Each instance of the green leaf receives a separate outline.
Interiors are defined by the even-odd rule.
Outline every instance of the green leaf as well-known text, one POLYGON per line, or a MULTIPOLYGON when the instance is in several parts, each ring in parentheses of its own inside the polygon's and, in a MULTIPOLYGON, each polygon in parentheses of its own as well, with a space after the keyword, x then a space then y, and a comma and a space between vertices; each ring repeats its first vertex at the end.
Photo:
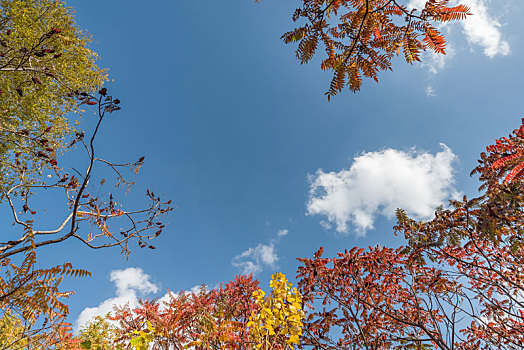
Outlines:
POLYGON ((88 340, 81 342, 80 345, 83 349, 91 349, 91 346, 92 344, 90 340, 88 340))

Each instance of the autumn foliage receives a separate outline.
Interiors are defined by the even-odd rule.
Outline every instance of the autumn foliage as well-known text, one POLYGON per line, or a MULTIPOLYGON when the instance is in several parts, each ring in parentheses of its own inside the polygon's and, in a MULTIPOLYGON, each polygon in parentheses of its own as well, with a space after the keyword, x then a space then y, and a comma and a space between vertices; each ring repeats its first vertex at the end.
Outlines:
POLYGON ((137 243, 139 247, 153 249, 150 240, 161 234, 164 224, 161 217, 171 211, 170 204, 147 190, 146 195, 147 204, 136 210, 127 210, 119 200, 134 183, 128 180, 129 172, 136 174, 144 161, 144 156, 133 162, 117 163, 100 157, 94 143, 104 120, 112 113, 120 110, 120 101, 109 94, 106 88, 99 87, 106 80, 105 71, 96 66, 96 54, 86 47, 90 37, 76 27, 72 12, 61 0, 42 0, 10 1, 0 1, 0 155, 0 200, 11 217, 4 221, 7 227, 0 245, 0 324, 11 324, 10 332, 16 336, 2 344, 2 348, 17 349, 59 348, 73 338, 70 325, 65 319, 69 311, 67 299, 74 291, 63 291, 60 286, 64 278, 90 276, 88 270, 76 268, 68 261, 72 257, 65 255, 65 261, 55 266, 44 266, 38 262, 38 254, 43 247, 51 247, 68 240, 74 240, 91 249, 118 247, 126 257, 130 252, 129 242, 137 243), (86 108, 94 118, 95 126, 91 131, 83 131, 73 127, 72 112, 84 113, 86 108), (43 221, 50 216, 46 203, 57 203, 61 208, 59 222, 54 228, 44 227, 43 221), (99 167, 110 168, 115 178, 108 177, 106 182, 117 186, 111 192, 101 191, 106 179, 95 177, 99 167), (78 163, 73 170, 61 157, 64 152, 76 150, 78 163))
POLYGON ((520 180, 524 177, 524 117, 521 126, 513 131, 508 137, 504 137, 497 139, 495 144, 486 147, 486 152, 481 153, 480 165, 471 174, 480 173, 480 179, 485 182, 480 189, 487 189, 491 192, 495 191, 503 178, 502 182, 507 184, 515 181, 520 180))
MULTIPOLYGON (((0 181, 0 199, 11 213, 14 234, 0 243, 0 349, 250 349, 279 350, 309 347, 316 349, 440 349, 444 350, 519 349, 524 342, 524 125, 487 147, 473 173, 480 174, 481 196, 450 201, 449 208, 436 210, 435 219, 425 222, 411 219, 399 208, 395 233, 404 237, 406 245, 396 248, 381 247, 355 248, 324 258, 322 248, 311 258, 301 258, 295 289, 283 274, 275 272, 270 283, 271 291, 266 294, 252 276, 237 276, 233 281, 210 290, 204 287, 194 293, 172 294, 165 300, 145 300, 136 308, 120 305, 110 318, 99 317, 76 336, 66 318, 68 311, 66 300, 73 292, 59 289, 64 278, 89 276, 88 270, 75 268, 67 261, 56 266, 38 266, 37 253, 42 248, 73 239, 91 249, 118 247, 124 256, 129 256, 133 242, 141 248, 154 249, 150 241, 161 234, 165 226, 162 218, 173 210, 170 203, 147 189, 145 196, 148 204, 139 209, 129 210, 118 200, 133 184, 125 172, 138 173, 145 157, 123 164, 99 158, 94 141, 105 118, 120 109, 120 101, 99 86, 107 77, 95 64, 96 54, 85 47, 90 38, 76 28, 73 18, 61 1, 44 0, 0 1, 0 100, 4 106, 0 116, 0 163, 3 172, 0 181), (65 207, 60 225, 51 229, 40 229, 38 219, 43 210, 36 207, 34 198, 43 192, 60 191, 65 207), (75 130, 67 123, 66 114, 91 108, 95 116, 95 127, 90 134, 75 130), (84 151, 85 167, 74 173, 62 165, 59 153, 77 147, 84 151), (107 179, 95 177, 95 167, 108 168, 114 176, 115 190, 101 191, 107 179)), ((410 8, 406 0, 302 0, 292 19, 302 24, 281 36, 286 43, 297 43, 296 55, 302 64, 312 60, 321 44, 326 53, 320 68, 334 72, 327 98, 345 89, 359 91, 364 76, 378 81, 378 72, 391 69, 393 57, 401 55, 408 64, 420 60, 424 49, 445 55, 446 43, 438 28, 441 22, 463 20, 470 12, 465 5, 450 6, 448 0, 427 0, 422 8, 410 8)))
POLYGON ((476 235, 463 245, 407 250, 403 247, 395 249, 376 247, 353 249, 340 254, 335 258, 322 258, 320 250, 313 259, 302 259, 305 266, 300 269, 301 280, 300 287, 307 302, 319 305, 309 314, 304 339, 305 344, 327 349, 349 348, 354 349, 408 349, 415 348, 462 349, 486 349, 491 348, 512 349, 524 341, 524 327, 521 298, 523 285, 518 267, 522 265, 522 254, 512 253, 508 246, 498 247, 492 240, 476 235))
POLYGON ((165 303, 157 300, 145 301, 137 309, 132 309, 127 306, 116 309, 116 315, 112 318, 117 321, 123 335, 120 340, 127 341, 138 349, 147 349, 150 344, 155 349, 195 347, 199 349, 245 348, 245 343, 249 341, 245 325, 248 321, 252 311, 255 310, 255 301, 251 297, 253 292, 257 290, 258 282, 250 277, 238 277, 233 281, 216 289, 208 290, 204 287, 197 293, 188 293, 172 294, 165 303))
POLYGON ((302 331, 304 315, 302 303, 302 296, 292 285, 282 273, 275 273, 272 278, 269 286, 273 289, 267 297, 265 292, 261 290, 255 291, 253 294, 257 308, 252 311, 249 321, 246 326, 249 330, 250 338, 254 348, 261 349, 277 349, 292 348, 296 345, 300 345, 300 338, 302 331))
POLYGON ((311 258, 300 258, 297 280, 298 289, 293 289, 283 274, 273 274, 270 294, 258 289, 258 282, 250 277, 240 276, 226 285, 209 291, 202 289, 197 293, 173 294, 164 305, 157 300, 142 302, 139 308, 119 307, 114 318, 118 323, 114 346, 142 350, 151 346, 155 349, 179 348, 212 349, 284 349, 288 348, 341 349, 438 349, 446 350, 519 349, 524 342, 524 259, 523 227, 524 187, 520 176, 508 176, 520 168, 524 138, 521 127, 487 148, 474 172, 479 173, 485 191, 479 197, 452 201, 449 208, 436 210, 434 219, 426 222, 410 219, 401 208, 397 212, 395 233, 404 237, 406 245, 395 248, 379 246, 346 250, 333 257, 324 257, 322 248, 311 258))
POLYGON ((480 197, 451 202, 451 208, 438 210, 430 222, 419 222, 408 218, 403 210, 398 210, 395 231, 405 237, 408 245, 394 249, 381 247, 356 248, 340 253, 334 258, 323 258, 321 248, 312 259, 298 259, 304 264, 299 269, 299 289, 310 308, 305 329, 304 344, 323 349, 518 349, 524 342, 524 250, 522 225, 524 218, 522 213, 524 189, 520 173, 523 136, 520 127, 507 138, 500 139, 481 156, 480 165, 475 169, 487 190, 480 197))
POLYGON ((119 335, 114 338, 113 347, 130 347, 137 350, 148 349, 183 349, 187 348, 202 349, 288 349, 299 344, 299 337, 302 332, 302 324, 303 314, 300 294, 291 285, 283 274, 278 273, 273 275, 270 285, 273 291, 267 296, 258 286, 259 282, 251 276, 239 276, 223 286, 208 291, 204 286, 197 292, 189 293, 171 294, 167 300, 143 301, 138 308, 131 308, 127 305, 115 308, 115 315, 110 319, 117 322, 116 330, 119 335))
POLYGON ((300 0, 301 6, 293 13, 293 21, 303 23, 281 36, 285 43, 297 43, 296 56, 301 63, 306 63, 312 60, 321 44, 324 48, 325 56, 321 62, 321 69, 334 72, 329 89, 326 93, 328 99, 346 88, 354 92, 360 89, 363 77, 368 77, 378 81, 378 72, 385 70, 391 70, 393 58, 401 53, 407 63, 412 63, 421 59, 421 51, 430 50, 438 54, 445 54, 446 41, 438 29, 439 23, 465 19, 470 10, 464 5, 449 6, 449 0, 428 0, 422 8, 412 8, 407 0, 300 0))

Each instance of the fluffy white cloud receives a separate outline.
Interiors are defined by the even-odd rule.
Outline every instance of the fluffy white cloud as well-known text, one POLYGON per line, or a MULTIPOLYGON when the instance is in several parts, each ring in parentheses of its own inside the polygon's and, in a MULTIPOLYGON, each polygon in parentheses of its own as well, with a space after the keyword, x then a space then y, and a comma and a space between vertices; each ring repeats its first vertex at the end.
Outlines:
POLYGON ((500 30, 501 24, 488 13, 488 9, 485 0, 463 0, 460 2, 469 7, 473 15, 467 17, 466 20, 462 21, 463 30, 469 42, 483 47, 485 55, 491 58, 497 55, 506 55, 510 54, 510 47, 507 41, 503 40, 500 30))
POLYGON ((269 244, 259 244, 255 247, 250 248, 237 255, 232 259, 231 264, 239 269, 242 274, 252 274, 254 275, 262 271, 265 267, 274 268, 279 259, 275 245, 279 243, 281 239, 289 234, 289 229, 282 229, 277 232, 276 238, 271 239, 269 244))
POLYGON ((93 318, 98 315, 103 316, 112 311, 115 305, 121 306, 127 304, 132 308, 138 306, 138 295, 145 295, 151 293, 156 293, 160 290, 157 285, 151 283, 149 275, 145 274, 143 270, 139 268, 128 268, 124 270, 113 270, 110 275, 110 280, 115 283, 116 289, 116 296, 103 301, 97 307, 85 308, 78 317, 75 324, 77 330, 88 324, 93 318))
POLYGON ((138 268, 128 268, 124 270, 115 270, 111 272, 110 277, 110 281, 115 283, 117 290, 117 295, 125 295, 130 293, 136 291, 140 292, 142 294, 153 293, 158 293, 158 287, 154 284, 149 281, 150 276, 144 273, 142 269, 138 268))
POLYGON ((255 247, 250 248, 233 258, 232 265, 240 269, 243 274, 255 274, 261 272, 265 266, 273 268, 279 259, 273 241, 269 244, 259 244, 255 247))
POLYGON ((347 233, 350 227, 354 227, 358 235, 364 235, 366 230, 373 229, 376 216, 381 215, 392 218, 397 208, 403 208, 410 215, 419 219, 428 219, 432 217, 436 208, 441 205, 451 196, 458 195, 453 187, 453 163, 456 157, 446 145, 441 144, 442 150, 434 155, 414 150, 406 151, 391 149, 365 153, 355 158, 349 169, 327 173, 319 169, 311 179, 310 197, 307 206, 307 214, 312 215, 321 215, 327 218, 321 223, 326 227, 331 227, 334 223, 336 231, 347 233))

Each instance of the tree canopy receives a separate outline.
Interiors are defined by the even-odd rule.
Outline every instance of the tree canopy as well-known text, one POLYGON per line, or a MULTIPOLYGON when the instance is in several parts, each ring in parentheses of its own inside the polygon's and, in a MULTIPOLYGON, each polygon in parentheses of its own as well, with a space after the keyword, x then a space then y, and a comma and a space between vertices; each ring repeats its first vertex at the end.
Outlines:
MULTIPOLYGON (((55 152, 64 146, 65 136, 73 131, 74 125, 70 113, 79 111, 78 100, 73 92, 78 91, 92 93, 99 89, 106 79, 106 71, 96 66, 97 54, 87 47, 91 37, 76 26, 72 10, 59 0, 5 0, 0 2, 0 103, 2 107, 0 111, 0 161, 3 176, 2 183, 13 181, 8 176, 13 160, 13 149, 19 154, 19 161, 26 163, 32 161, 42 165, 33 141, 28 135, 29 131, 41 133, 50 128, 45 134, 46 148, 55 152)), ((38 166, 28 165, 27 174, 37 170, 38 166)))

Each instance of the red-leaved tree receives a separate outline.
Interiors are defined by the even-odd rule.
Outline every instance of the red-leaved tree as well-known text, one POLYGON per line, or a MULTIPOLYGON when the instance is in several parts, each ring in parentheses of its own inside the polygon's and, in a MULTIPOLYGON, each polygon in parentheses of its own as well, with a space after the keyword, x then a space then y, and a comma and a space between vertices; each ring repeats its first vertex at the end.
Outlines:
POLYGON ((523 139, 522 127, 514 131, 509 137, 500 139, 481 156, 480 165, 473 171, 480 174, 485 192, 477 198, 451 202, 451 208, 436 211, 434 220, 427 222, 412 221, 401 209, 397 213, 398 222, 394 229, 406 238, 408 245, 394 249, 380 247, 356 248, 340 253, 334 258, 323 258, 321 248, 312 259, 298 259, 304 264, 299 269, 299 289, 310 308, 304 333, 303 345, 322 349, 521 349, 524 342, 524 214, 524 186, 521 180, 523 139))
POLYGON ((297 43, 296 56, 302 64, 310 61, 315 55, 319 46, 324 46, 325 57, 321 62, 321 69, 333 72, 333 77, 329 89, 326 93, 328 99, 346 88, 354 92, 360 89, 363 77, 368 77, 378 81, 378 72, 392 69, 391 59, 401 54, 408 64, 420 60, 422 51, 429 50, 439 54, 445 54, 446 42, 439 29, 439 23, 466 19, 470 9, 462 4, 450 7, 449 0, 429 0, 420 8, 412 7, 410 1, 402 0, 299 0, 300 5, 293 14, 293 21, 300 23, 295 29, 284 34, 282 38, 285 43, 297 43))
POLYGON ((118 321, 118 327, 121 334, 120 343, 130 344, 138 348, 143 343, 149 344, 155 349, 183 349, 191 347, 197 349, 249 349, 249 339, 246 325, 253 311, 257 310, 253 294, 258 288, 259 282, 250 276, 238 276, 224 286, 209 290, 203 287, 197 293, 188 293, 172 294, 165 303, 158 300, 143 301, 138 308, 132 309, 128 306, 116 308, 113 320, 118 321))

